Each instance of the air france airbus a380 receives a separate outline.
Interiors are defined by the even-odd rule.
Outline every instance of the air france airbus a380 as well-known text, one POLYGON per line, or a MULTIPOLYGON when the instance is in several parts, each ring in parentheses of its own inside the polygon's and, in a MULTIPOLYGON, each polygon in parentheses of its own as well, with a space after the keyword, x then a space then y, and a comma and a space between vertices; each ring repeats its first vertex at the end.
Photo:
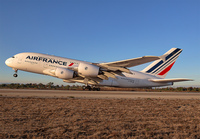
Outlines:
POLYGON ((16 54, 16 55, 6 60, 5 63, 8 66, 14 69, 15 71, 14 77, 17 77, 17 71, 19 70, 31 72, 41 74, 47 75, 59 78, 68 83, 73 83, 77 82, 86 84, 86 88, 90 90, 92 89, 89 85, 91 85, 94 89, 99 90, 99 88, 95 88, 95 86, 101 86, 124 87, 128 88, 141 87, 155 87, 173 85, 174 82, 185 81, 190 81, 190 79, 181 78, 171 79, 164 79, 167 74, 174 64, 178 57, 183 50, 178 48, 173 48, 161 56, 146 56, 125 60, 113 62, 103 63, 94 63, 65 58, 45 54, 37 53, 31 53, 29 52, 16 54), (141 71, 133 71, 128 68, 150 62, 154 61, 154 62, 141 71))

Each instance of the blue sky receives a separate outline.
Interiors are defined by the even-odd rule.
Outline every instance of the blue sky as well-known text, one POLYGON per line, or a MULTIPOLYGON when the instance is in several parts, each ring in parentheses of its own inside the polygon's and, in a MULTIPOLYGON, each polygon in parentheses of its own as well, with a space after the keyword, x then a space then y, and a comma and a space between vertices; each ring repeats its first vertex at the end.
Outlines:
MULTIPOLYGON (((184 50, 166 78, 190 78, 196 80, 192 82, 185 82, 174 84, 178 86, 185 86, 200 85, 200 7, 200 0, 109 0, 16 0, 0 0, 0 77, 0 83, 9 83, 13 82, 26 83, 44 83, 53 82, 56 84, 64 84, 61 79, 57 79, 52 77, 19 71, 19 78, 12 78, 14 71, 5 65, 4 61, 8 58, 18 53, 25 52, 36 52, 55 55, 70 58, 93 62, 109 62, 144 56, 145 55, 153 55, 160 56, 173 47, 181 48, 184 50)), ((133 70, 141 70, 149 64, 130 68, 133 70)))

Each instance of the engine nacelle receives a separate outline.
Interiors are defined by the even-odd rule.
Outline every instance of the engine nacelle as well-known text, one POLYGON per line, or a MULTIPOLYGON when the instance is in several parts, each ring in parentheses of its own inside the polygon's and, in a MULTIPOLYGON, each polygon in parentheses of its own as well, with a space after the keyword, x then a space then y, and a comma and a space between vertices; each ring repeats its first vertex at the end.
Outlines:
POLYGON ((85 76, 92 77, 97 77, 97 75, 98 75, 100 71, 100 67, 93 65, 84 63, 80 63, 78 68, 78 72, 85 76))
POLYGON ((61 79, 72 79, 74 76, 74 71, 67 69, 61 68, 57 68, 55 71, 55 76, 56 76, 61 79))

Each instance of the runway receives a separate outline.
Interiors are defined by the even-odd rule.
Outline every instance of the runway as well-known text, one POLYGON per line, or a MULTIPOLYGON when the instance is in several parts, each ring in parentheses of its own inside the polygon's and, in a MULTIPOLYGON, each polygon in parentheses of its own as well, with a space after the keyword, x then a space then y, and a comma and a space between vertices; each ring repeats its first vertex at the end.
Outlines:
POLYGON ((200 99, 200 93, 196 93, 180 92, 145 92, 125 91, 75 91, 69 90, 71 91, 65 90, 39 90, 19 89, 0 89, 0 96, 3 97, 29 97, 48 98, 98 98, 96 99, 101 98, 103 99, 110 98, 121 99, 119 98, 130 99, 147 98, 151 98, 170 99, 200 99))

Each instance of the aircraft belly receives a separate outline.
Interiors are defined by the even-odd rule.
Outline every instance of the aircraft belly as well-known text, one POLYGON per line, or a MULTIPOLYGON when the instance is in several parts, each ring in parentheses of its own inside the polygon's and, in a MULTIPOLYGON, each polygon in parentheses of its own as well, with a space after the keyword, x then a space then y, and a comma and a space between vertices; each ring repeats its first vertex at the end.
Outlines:
POLYGON ((109 86, 118 87, 119 85, 117 81, 115 80, 117 79, 110 78, 108 80, 104 80, 98 84, 104 86, 109 86))
POLYGON ((144 87, 155 87, 164 86, 173 85, 173 83, 156 83, 146 80, 145 79, 143 86, 144 87))
POLYGON ((116 83, 117 81, 118 86, 121 87, 134 87, 135 85, 135 79, 131 78, 124 77, 120 76, 119 75, 115 81, 116 83))

